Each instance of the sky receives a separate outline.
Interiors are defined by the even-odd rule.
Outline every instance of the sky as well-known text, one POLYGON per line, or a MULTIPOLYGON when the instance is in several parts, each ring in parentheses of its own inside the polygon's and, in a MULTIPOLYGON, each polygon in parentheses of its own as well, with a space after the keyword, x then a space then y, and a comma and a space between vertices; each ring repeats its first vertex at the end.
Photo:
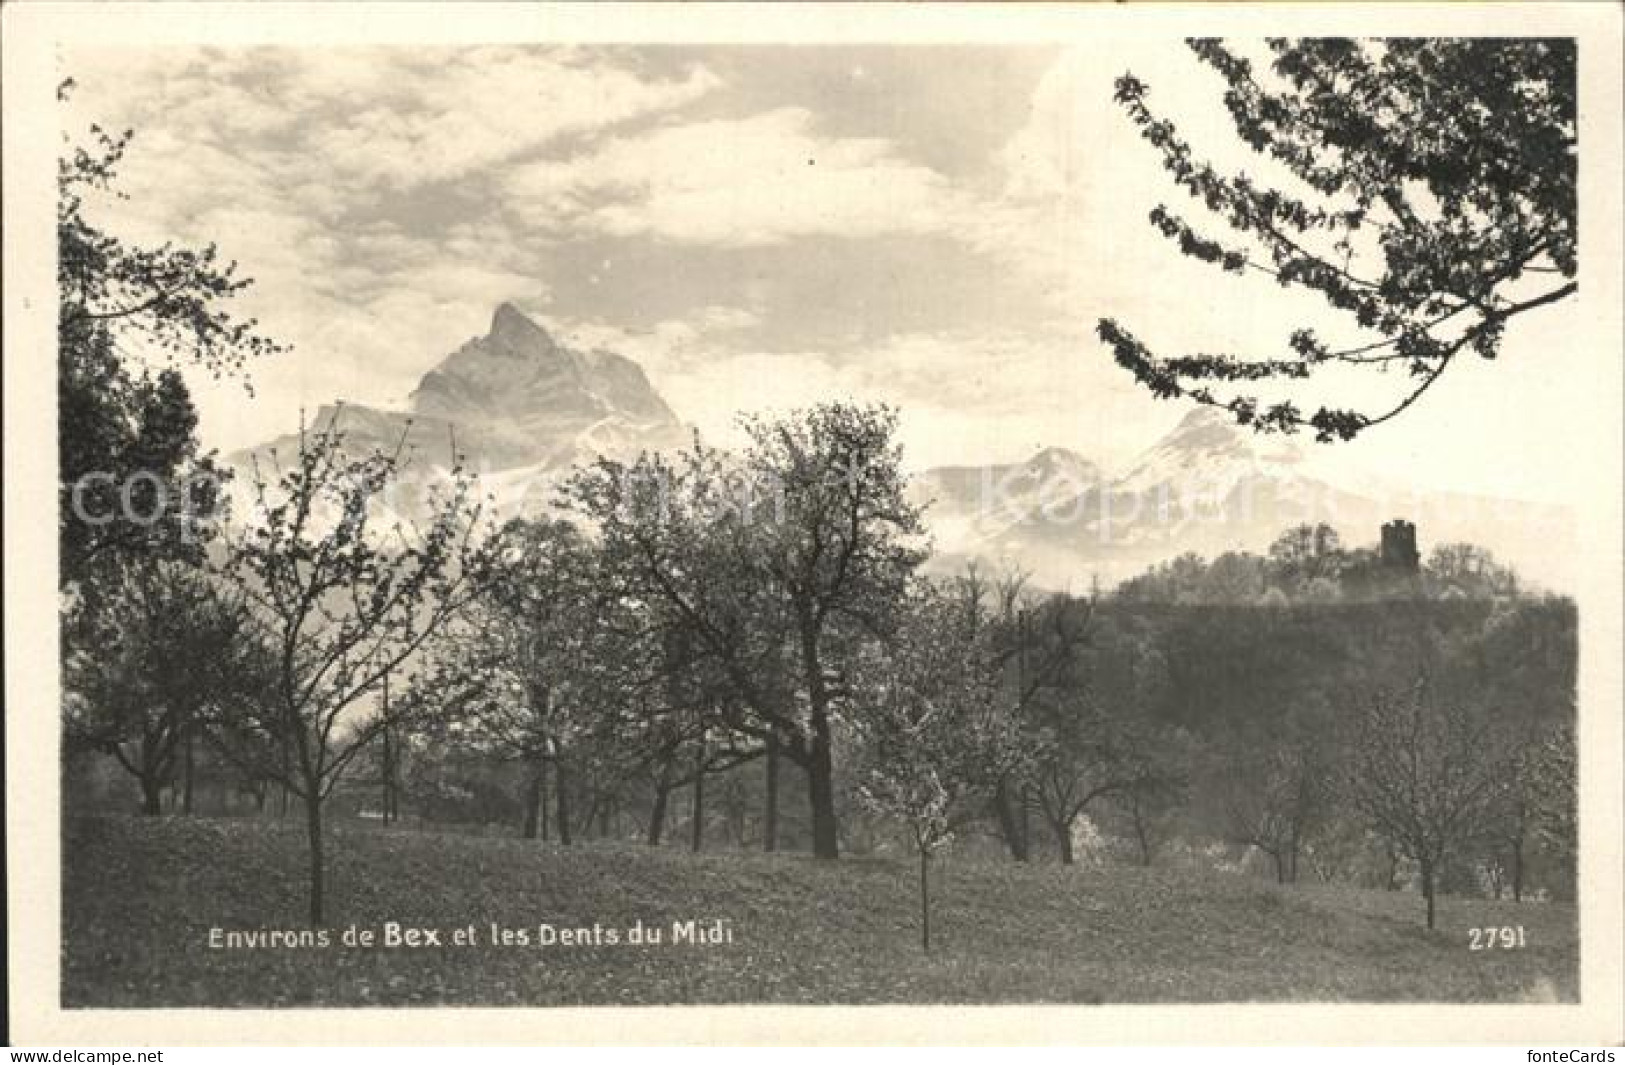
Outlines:
MULTIPOLYGON (((97 221, 134 240, 214 243, 257 282, 241 304, 292 351, 253 367, 254 398, 233 382, 194 381, 206 445, 230 452, 290 431, 302 410, 338 399, 399 408, 424 372, 486 326, 497 303, 511 300, 563 338, 634 357, 681 418, 727 444, 735 414, 842 397, 898 404, 907 459, 914 466, 1013 461, 1055 445, 1121 468, 1186 412, 1139 389, 1093 334, 1098 318, 1113 316, 1160 351, 1281 354, 1293 328, 1313 324, 1332 340, 1355 337, 1313 297, 1184 259, 1145 222, 1151 206, 1185 201, 1111 97, 1113 78, 1130 69, 1151 87, 1150 101, 1220 167, 1279 176, 1234 140, 1218 101, 1221 83, 1177 41, 1100 39, 1065 47, 925 46, 150 48, 67 52, 61 63, 76 82, 63 121, 70 139, 93 123, 136 131, 117 183, 126 198, 93 205, 97 221)), ((1457 365, 1411 413, 1348 444, 1317 447, 1325 462, 1429 485, 1540 500, 1570 499, 1585 481, 1570 453, 1570 415, 1586 404, 1581 321, 1572 300, 1513 322, 1500 361, 1457 365)), ((1360 399, 1396 395, 1406 382, 1397 375, 1346 383, 1360 399)))

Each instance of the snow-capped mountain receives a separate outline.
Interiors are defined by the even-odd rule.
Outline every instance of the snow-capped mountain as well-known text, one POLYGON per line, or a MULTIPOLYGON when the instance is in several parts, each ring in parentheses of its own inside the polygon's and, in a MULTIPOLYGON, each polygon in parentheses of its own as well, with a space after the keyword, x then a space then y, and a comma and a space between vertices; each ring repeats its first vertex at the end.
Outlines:
POLYGON ((1146 493, 1199 480, 1213 492, 1221 494, 1246 480, 1262 476, 1285 479, 1299 476, 1306 463, 1305 445, 1296 436, 1262 435, 1241 429, 1229 414, 1210 407, 1198 406, 1185 415, 1175 428, 1145 452, 1124 472, 1112 481, 1112 490, 1121 493, 1146 493))
POLYGON ((1486 546, 1540 584, 1569 589, 1568 552, 1561 547, 1575 535, 1570 513, 1562 508, 1461 494, 1377 487, 1378 479, 1353 480, 1317 460, 1313 445, 1294 437, 1260 435, 1238 425, 1224 412, 1202 407, 1190 411, 1171 431, 1114 475, 1072 453, 1058 469, 1051 449, 1020 465, 928 470, 915 479, 915 500, 930 503, 926 516, 935 538, 937 570, 954 570, 971 561, 1019 566, 1048 588, 1081 590, 1097 579, 1106 587, 1162 561, 1192 550, 1210 558, 1227 551, 1264 552, 1282 530, 1306 522, 1332 524, 1349 547, 1375 542, 1382 523, 1400 516, 1417 523, 1423 546, 1465 540, 1486 546))
POLYGON ((928 505, 928 522, 939 541, 950 542, 965 551, 982 544, 1046 506, 1062 503, 1102 483, 1103 473, 1097 464, 1065 448, 1047 448, 1021 463, 984 466, 938 467, 913 476, 908 488, 913 502, 928 505))
MULTIPOLYGON (((1224 412, 1197 407, 1154 444, 1117 472, 1065 448, 1047 448, 1019 463, 934 468, 914 473, 908 492, 923 505, 936 550, 930 566, 939 572, 959 570, 967 561, 1020 566, 1045 588, 1083 590, 1095 579, 1108 586, 1189 550, 1211 557, 1233 550, 1263 552, 1283 529, 1306 522, 1331 523, 1350 547, 1374 542, 1381 524, 1398 516, 1416 522, 1425 555, 1431 544, 1465 540, 1486 546, 1536 582, 1571 591, 1574 527, 1568 510, 1457 494, 1379 487, 1404 481, 1404 477, 1356 479, 1331 471, 1315 445, 1296 437, 1262 436, 1237 425, 1224 412)), ((652 386, 638 363, 610 351, 567 348, 510 303, 497 307, 487 333, 469 340, 423 376, 403 411, 350 403, 322 406, 311 427, 339 425, 351 450, 412 448, 414 477, 427 486, 443 476, 454 447, 502 514, 550 509, 559 479, 575 465, 599 455, 628 458, 643 450, 673 450, 689 443, 690 432, 652 386)), ((231 457, 241 469, 276 448, 284 457, 298 451, 298 437, 290 435, 231 457)))
MULTIPOLYGON (((535 497, 546 479, 598 454, 625 458, 640 451, 679 447, 687 438, 683 426, 634 361, 607 350, 580 351, 564 346, 511 303, 496 308, 487 334, 470 339, 423 376, 404 410, 385 410, 349 402, 322 406, 310 424, 312 429, 340 428, 347 449, 360 452, 378 448, 391 451, 405 440, 416 469, 427 476, 450 465, 453 448, 502 504, 535 497)), ((285 455, 298 451, 298 437, 291 434, 231 457, 239 467, 275 449, 285 455)))
POLYGON ((496 308, 488 335, 470 340, 424 376, 408 401, 416 415, 455 424, 472 434, 466 445, 483 459, 485 468, 499 470, 538 464, 568 464, 573 454, 616 452, 644 446, 664 446, 681 441, 681 427, 674 413, 653 389, 638 363, 602 348, 583 352, 561 346, 541 327, 508 302, 496 308))

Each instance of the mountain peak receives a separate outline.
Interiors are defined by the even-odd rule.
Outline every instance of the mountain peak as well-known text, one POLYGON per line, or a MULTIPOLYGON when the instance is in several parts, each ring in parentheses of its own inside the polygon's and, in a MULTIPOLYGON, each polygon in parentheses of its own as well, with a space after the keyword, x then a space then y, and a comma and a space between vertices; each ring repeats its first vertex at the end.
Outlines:
POLYGON ((1244 431, 1231 412, 1200 403, 1187 411, 1167 436, 1194 443, 1199 441, 1209 446, 1241 437, 1244 431))
POLYGON ((511 351, 535 347, 539 341, 546 347, 554 346, 551 338, 546 331, 511 302, 505 301, 497 306, 493 314, 488 336, 492 341, 511 351))
POLYGON ((1075 451, 1062 447, 1051 446, 1041 449, 1023 464, 1024 468, 1039 478, 1068 480, 1082 484, 1093 483, 1101 477, 1101 471, 1097 465, 1075 451))

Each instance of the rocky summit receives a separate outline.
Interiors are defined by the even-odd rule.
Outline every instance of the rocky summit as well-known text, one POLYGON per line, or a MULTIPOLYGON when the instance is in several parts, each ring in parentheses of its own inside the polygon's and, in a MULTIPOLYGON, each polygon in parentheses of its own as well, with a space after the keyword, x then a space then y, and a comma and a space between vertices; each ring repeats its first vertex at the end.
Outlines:
MULTIPOLYGON (((322 406, 311 424, 323 430, 337 423, 349 450, 393 449, 404 439, 422 462, 447 466, 454 448, 473 469, 485 473, 522 470, 554 471, 597 455, 622 456, 681 445, 685 438, 683 426, 634 361, 607 350, 578 351, 564 345, 510 302, 495 309, 488 332, 467 341, 424 375, 410 397, 407 410, 385 410, 348 402, 322 406)), ((298 437, 290 435, 235 456, 240 462, 274 447, 285 453, 298 449, 298 437)))

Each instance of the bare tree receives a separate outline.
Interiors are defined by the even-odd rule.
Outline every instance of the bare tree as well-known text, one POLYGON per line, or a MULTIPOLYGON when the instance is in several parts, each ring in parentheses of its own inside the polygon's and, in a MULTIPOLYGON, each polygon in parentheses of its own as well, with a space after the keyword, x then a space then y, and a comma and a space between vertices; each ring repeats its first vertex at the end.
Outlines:
POLYGON ((861 802, 877 812, 900 819, 908 827, 919 862, 922 947, 929 952, 931 940, 929 876, 930 861, 965 822, 980 815, 995 784, 1014 768, 1023 755, 1019 730, 998 697, 998 671, 973 608, 976 600, 951 596, 925 585, 911 600, 895 638, 870 656, 859 682, 870 711, 862 718, 863 751, 856 790, 861 802))
POLYGON ((1329 812, 1329 765, 1312 740, 1299 738, 1282 742, 1259 741, 1233 753, 1228 760, 1222 792, 1225 817, 1232 840, 1251 847, 1272 858, 1279 884, 1297 882, 1299 859, 1329 812))
POLYGON ((1154 786, 1160 779, 1155 756, 1155 740, 1151 731, 1088 698, 1074 698, 1052 708, 1046 714, 1035 763, 1035 799, 1054 836, 1064 865, 1076 861, 1072 832, 1079 819, 1099 800, 1154 786))
POLYGON ((442 488, 429 487, 420 506, 426 516, 420 524, 401 519, 384 528, 380 518, 401 482, 402 451, 347 457, 340 429, 331 424, 322 432, 301 432, 300 450, 290 467, 271 478, 257 466, 253 479, 254 511, 233 546, 226 568, 243 590, 260 639, 269 646, 272 661, 268 688, 259 698, 242 700, 232 708, 235 727, 222 735, 252 740, 230 751, 241 763, 276 755, 252 768, 286 787, 304 803, 310 858, 309 919, 315 925, 324 918, 323 806, 348 767, 387 727, 405 726, 438 709, 429 699, 399 697, 385 714, 379 699, 384 680, 420 663, 423 646, 469 601, 483 560, 476 538, 479 510, 472 479, 455 467, 442 488))
MULTIPOLYGON (((987 625, 997 664, 1001 672, 1001 690, 1015 722, 1027 725, 1034 700, 1060 679, 1078 647, 1086 642, 1093 599, 1082 613, 1067 610, 1064 597, 1052 597, 1046 606, 1044 598, 1029 588, 1030 574, 1018 568, 1006 567, 989 583, 972 563, 956 582, 960 595, 976 605, 976 614, 987 625), (980 608, 984 597, 992 599, 989 609, 980 608)), ((1030 814, 1036 804, 1028 763, 1019 775, 1009 774, 997 783, 991 801, 1000 833, 1013 860, 1026 863, 1032 854, 1030 814)))
POLYGON ((1369 699, 1358 718, 1358 729, 1351 741, 1346 784, 1349 800, 1400 855, 1418 862, 1429 930, 1435 927, 1437 885, 1446 860, 1480 839, 1493 815, 1505 772, 1487 718, 1461 703, 1436 701, 1424 680, 1401 694, 1378 692, 1369 699))

